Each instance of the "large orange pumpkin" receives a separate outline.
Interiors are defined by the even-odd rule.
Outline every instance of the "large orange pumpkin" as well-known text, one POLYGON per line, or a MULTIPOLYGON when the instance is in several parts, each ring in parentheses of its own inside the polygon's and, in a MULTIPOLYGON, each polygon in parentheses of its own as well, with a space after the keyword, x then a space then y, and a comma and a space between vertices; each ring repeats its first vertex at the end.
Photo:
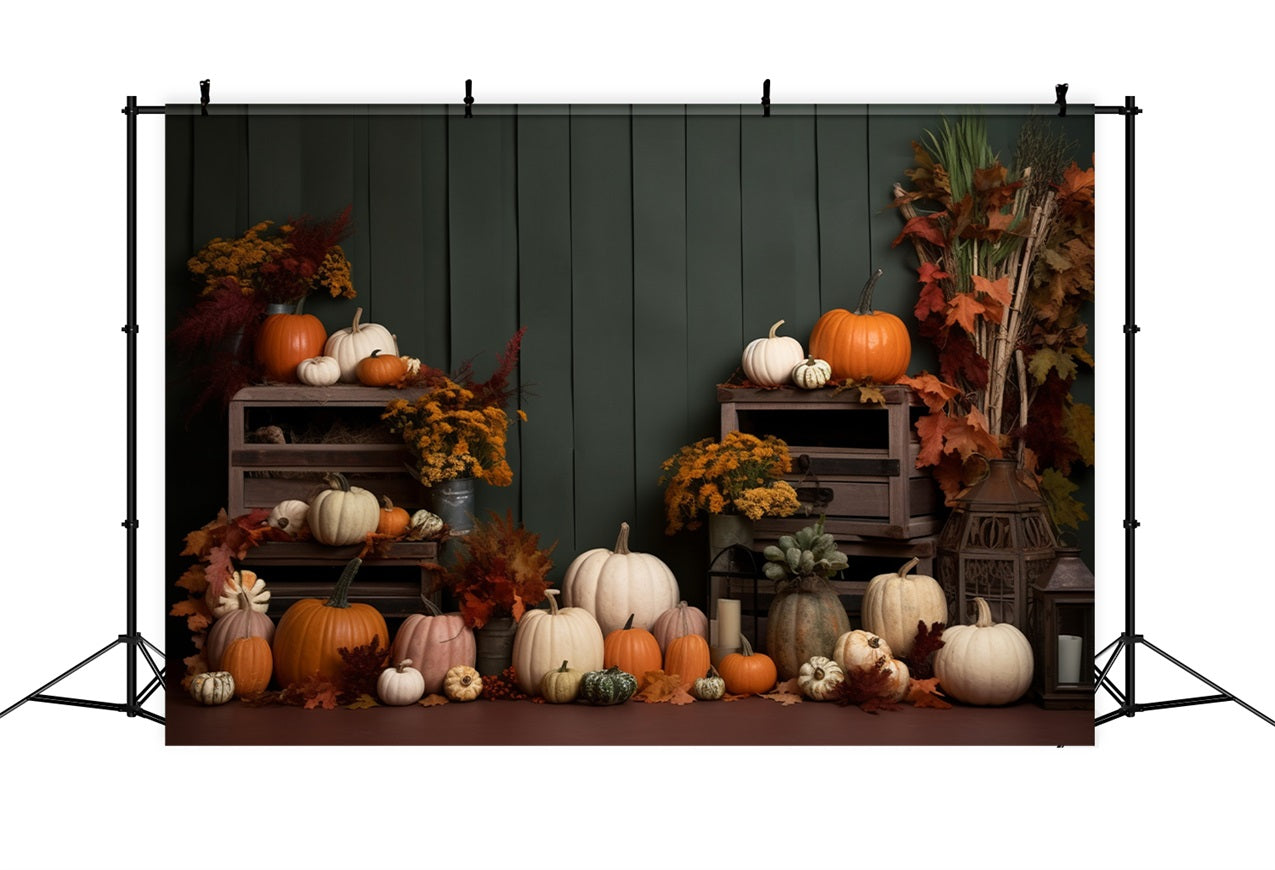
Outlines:
POLYGON ((829 362, 834 380, 872 381, 881 384, 893 383, 906 372, 910 361, 911 345, 907 327, 898 316, 882 311, 874 311, 871 307, 872 293, 876 282, 884 271, 877 269, 864 287, 856 310, 852 312, 839 308, 825 312, 814 325, 809 342, 810 356, 829 362))
POLYGON ((608 634, 604 641, 603 668, 617 667, 637 677, 640 683, 646 671, 661 670, 663 656, 658 642, 652 633, 640 627, 633 627, 633 616, 631 615, 623 627, 608 634))
POLYGON ((321 355, 327 336, 326 329, 318 318, 309 314, 270 314, 263 322, 256 339, 256 357, 264 367, 266 377, 271 380, 283 382, 298 382, 296 371, 298 365, 308 359, 321 355))
POLYGON ((339 653, 339 648, 351 649, 369 644, 376 638, 378 643, 388 648, 390 635, 384 618, 375 608, 368 604, 348 602, 349 588, 363 561, 356 557, 347 564, 328 601, 312 598, 298 600, 285 612, 276 628, 273 645, 274 671, 281 686, 298 683, 315 674, 332 681, 339 680, 343 667, 343 661, 339 653))

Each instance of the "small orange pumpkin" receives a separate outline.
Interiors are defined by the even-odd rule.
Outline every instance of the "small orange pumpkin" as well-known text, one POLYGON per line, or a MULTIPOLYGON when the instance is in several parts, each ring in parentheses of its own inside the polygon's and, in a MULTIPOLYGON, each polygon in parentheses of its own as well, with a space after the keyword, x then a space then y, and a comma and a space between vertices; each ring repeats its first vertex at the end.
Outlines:
POLYGON ((662 655, 658 641, 652 633, 640 627, 633 627, 633 615, 631 615, 624 626, 608 634, 604 641, 603 668, 617 667, 637 677, 640 683, 646 671, 659 670, 662 666, 662 655))
POLYGON ((406 510, 400 507, 396 507, 388 496, 382 495, 382 509, 381 507, 378 518, 377 534, 398 536, 406 531, 410 523, 410 516, 406 510))
POLYGON ((741 635, 741 652, 726 655, 717 666, 718 671, 725 682, 726 691, 732 694, 758 694, 768 692, 775 686, 778 678, 777 668, 773 660, 765 654, 754 652, 746 637, 741 635))
POLYGON ((356 367, 356 376, 361 383, 368 386, 387 386, 395 384, 406 375, 408 368, 407 364, 401 357, 391 354, 382 354, 381 349, 375 349, 372 354, 358 363, 356 367))
POLYGON ((263 691, 268 687, 273 671, 272 651, 269 643, 263 637, 244 637, 234 640, 223 654, 221 663, 223 669, 231 674, 234 679, 236 697, 253 695, 263 691))
POLYGON ((711 655, 707 640, 701 635, 692 633, 675 638, 669 642, 664 659, 664 674, 680 676, 683 688, 689 686, 698 678, 707 672, 711 666, 711 655))
POLYGON ((297 366, 306 360, 320 355, 328 335, 321 321, 313 315, 298 313, 292 314, 272 314, 265 318, 257 334, 255 346, 257 360, 263 365, 267 379, 282 382, 298 382, 297 366))
POLYGON ((884 271, 877 268, 863 289, 858 306, 853 313, 839 307, 824 313, 815 324, 809 340, 809 356, 827 361, 831 368, 831 377, 836 380, 872 381, 879 384, 893 383, 906 372, 910 361, 911 345, 907 327, 898 316, 884 311, 874 311, 871 306, 873 288, 884 271))

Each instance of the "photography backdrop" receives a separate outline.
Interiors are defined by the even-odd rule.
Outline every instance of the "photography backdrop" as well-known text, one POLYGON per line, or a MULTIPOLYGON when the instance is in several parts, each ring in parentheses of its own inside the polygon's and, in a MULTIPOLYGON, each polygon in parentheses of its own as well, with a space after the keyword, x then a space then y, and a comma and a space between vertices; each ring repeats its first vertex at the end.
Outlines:
MULTIPOLYGON (((305 305, 331 332, 349 324, 356 306, 397 335, 400 351, 447 371, 470 359, 482 378, 517 327, 527 327, 516 380, 523 388, 527 423, 512 425, 509 454, 515 482, 505 489, 479 485, 478 510, 510 511, 547 544, 556 542, 554 580, 581 551, 611 544, 621 521, 631 523, 633 549, 656 554, 674 567, 685 599, 708 610, 704 532, 665 536, 659 465, 682 445, 719 432, 715 386, 735 373, 743 346, 783 318, 782 332, 806 344, 817 317, 829 308, 853 308, 866 277, 881 266, 873 307, 900 315, 913 333, 912 374, 937 370, 934 349, 916 333, 917 260, 910 244, 891 246, 903 225, 890 191, 913 165, 913 142, 968 113, 985 120, 992 150, 1010 165, 1020 129, 1033 115, 1070 142, 1070 157, 1085 168, 1093 164, 1092 107, 1072 105, 1064 118, 1053 105, 779 105, 766 117, 758 105, 477 105, 468 119, 460 106, 334 105, 212 106, 206 117, 197 105, 169 105, 166 120, 166 327, 174 328, 196 299, 186 260, 213 237, 235 237, 257 221, 330 215, 352 206, 354 233, 343 245, 353 265, 354 300, 311 297, 305 305)), ((185 570, 180 541, 226 506, 226 424, 219 406, 189 415, 200 386, 170 351, 167 411, 167 557, 171 577, 185 570)), ((1075 535, 1092 566, 1093 472, 1078 467, 1074 479, 1091 518, 1075 535)), ((185 650, 190 641, 181 620, 169 619, 169 651, 185 650)), ((1073 393, 1093 405, 1092 372, 1082 371, 1073 393)))

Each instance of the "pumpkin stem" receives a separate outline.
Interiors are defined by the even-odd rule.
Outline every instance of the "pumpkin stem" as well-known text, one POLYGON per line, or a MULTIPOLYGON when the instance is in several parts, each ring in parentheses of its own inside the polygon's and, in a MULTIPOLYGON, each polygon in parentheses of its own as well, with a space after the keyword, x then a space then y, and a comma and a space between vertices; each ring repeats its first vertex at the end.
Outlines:
POLYGON ((324 479, 331 489, 339 489, 344 492, 350 492, 350 484, 344 474, 340 472, 329 472, 324 475, 324 479))
POLYGON ((354 316, 351 329, 352 334, 357 334, 360 330, 360 321, 363 310, 361 307, 357 307, 354 316))
POLYGON ((741 654, 745 656, 750 656, 754 654, 751 645, 746 636, 741 633, 740 635, 741 647, 741 654))
POLYGON ((371 354, 369 358, 375 358, 378 354, 382 353, 381 349, 374 349, 371 354))
POLYGON ((297 315, 301 315, 303 312, 304 304, 306 300, 306 296, 303 296, 297 301, 294 313, 297 315))
POLYGON ((990 627, 996 624, 992 620, 989 604, 982 597, 977 597, 974 599, 977 609, 978 617, 974 625, 980 628, 990 627))
POLYGON ((381 499, 383 506, 383 510, 387 511, 391 511, 394 509, 394 505, 392 501, 388 495, 382 495, 381 499))
POLYGON ((558 670, 559 673, 566 673, 568 669, 568 660, 564 660, 561 666, 558 670))
POLYGON ((406 668, 412 665, 412 661, 409 657, 409 659, 405 659, 399 662, 396 667, 396 671, 399 673, 403 673, 406 668))
POLYGON ((348 598, 349 588, 362 563, 362 559, 355 557, 347 563, 332 593, 325 606, 340 608, 344 609, 350 606, 348 598))
POLYGON ((862 290, 858 306, 854 313, 857 315, 865 315, 874 313, 871 306, 873 291, 876 283, 883 273, 883 269, 877 268, 867 282, 862 290))
POLYGON ((875 649, 879 649, 882 640, 879 636, 873 635, 868 639, 867 643, 870 648, 875 649))
POLYGON ((556 600, 556 596, 560 593, 560 590, 551 588, 545 590, 546 597, 549 603, 550 615, 554 616, 558 615, 559 611, 556 600))
POLYGON ((768 339, 776 339, 776 332, 779 326, 781 326, 785 321, 781 319, 781 320, 777 322, 771 326, 768 335, 768 339))
POLYGON ((909 572, 919 564, 919 557, 914 557, 898 570, 898 576, 902 577, 906 576, 909 572))
POLYGON ((626 631, 632 629, 635 614, 631 613, 624 625, 622 630, 626 631))
POLYGON ((252 610, 252 604, 247 594, 243 589, 242 580, 241 581, 240 591, 238 593, 238 610, 252 610))
POLYGON ((622 522, 616 544, 614 550, 615 553, 621 555, 629 555, 630 551, 628 548, 629 530, 630 528, 627 522, 622 522))
POLYGON ((428 613, 428 615, 434 617, 441 616, 442 612, 438 605, 429 597, 423 594, 420 597, 424 607, 428 613))

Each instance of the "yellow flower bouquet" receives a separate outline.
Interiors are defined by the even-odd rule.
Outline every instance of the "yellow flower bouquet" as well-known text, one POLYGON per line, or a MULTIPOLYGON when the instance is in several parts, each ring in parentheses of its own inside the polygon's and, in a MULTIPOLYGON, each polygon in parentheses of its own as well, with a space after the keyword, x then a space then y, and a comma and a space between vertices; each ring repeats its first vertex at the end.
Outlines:
POLYGON ((469 476, 499 487, 512 484, 512 471, 506 458, 506 443, 509 418, 499 405, 479 400, 474 391, 443 377, 438 386, 413 401, 396 399, 389 402, 382 416, 393 432, 400 433, 414 459, 413 472, 425 486, 469 476))
POLYGON ((721 440, 706 438, 684 447, 663 463, 660 485, 665 487, 666 534, 674 534, 683 528, 693 530, 701 525, 701 514, 739 514, 755 520, 765 516, 785 517, 793 514, 800 508, 796 492, 781 476, 791 470, 792 462, 786 443, 772 436, 760 437, 742 432, 730 432, 721 440))

